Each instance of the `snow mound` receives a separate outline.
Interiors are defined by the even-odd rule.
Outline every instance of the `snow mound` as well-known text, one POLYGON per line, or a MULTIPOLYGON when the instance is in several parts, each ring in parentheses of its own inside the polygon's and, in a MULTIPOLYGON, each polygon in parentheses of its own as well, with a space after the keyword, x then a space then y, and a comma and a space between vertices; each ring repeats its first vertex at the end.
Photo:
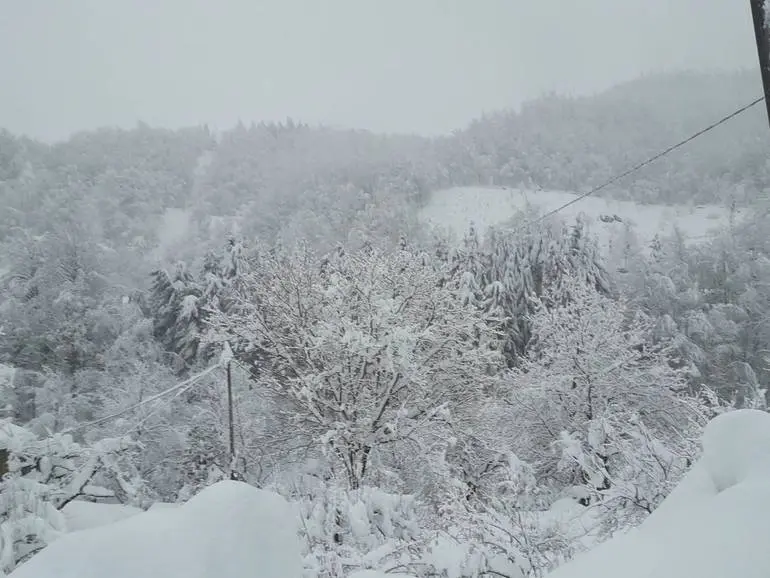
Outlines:
POLYGON ((174 509, 179 508, 181 504, 177 503, 165 502, 156 502, 151 505, 148 509, 149 511, 162 510, 174 509))
POLYGON ((717 490, 721 491, 753 479, 762 479, 770 485, 770 415, 764 411, 747 411, 729 412, 721 415, 710 422, 704 433, 702 441, 704 451, 702 464, 712 479, 717 490))
POLYGON ((66 528, 68 532, 80 531, 111 524, 142 513, 141 509, 119 504, 107 504, 82 501, 73 501, 66 505, 62 510, 66 523, 66 528))
POLYGON ((240 482, 224 481, 207 488, 179 508, 145 512, 112 524, 65 535, 11 574, 12 578, 173 578, 300 578, 302 571, 301 558, 294 513, 289 504, 278 495, 257 489, 240 482))
POLYGON ((703 435, 703 455, 679 485, 655 512, 636 529, 624 535, 613 538, 551 573, 548 578, 680 578, 687 576, 702 578, 727 578, 734 575, 743 578, 765 578, 770 576, 770 551, 766 544, 770 531, 770 414, 756 410, 740 410, 721 415, 710 422, 703 435))

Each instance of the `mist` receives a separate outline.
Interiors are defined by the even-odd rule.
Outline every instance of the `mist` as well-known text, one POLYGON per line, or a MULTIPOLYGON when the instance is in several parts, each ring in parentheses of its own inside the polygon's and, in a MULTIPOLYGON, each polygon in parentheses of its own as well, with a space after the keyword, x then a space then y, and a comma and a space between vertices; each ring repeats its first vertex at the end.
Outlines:
POLYGON ((105 126, 133 127, 137 121, 173 128, 204 123, 225 130, 237 122, 294 120, 382 132, 440 134, 461 128, 483 113, 514 106, 545 93, 582 94, 595 92, 642 74, 681 69, 714 70, 756 66, 749 6, 734 0, 678 0, 547 2, 532 0, 419 0, 332 0, 328 2, 243 0, 201 1, 30 0, 4 3, 0 15, 0 127, 46 140, 66 138, 71 132, 105 126))
POLYGON ((770 577, 770 246, 770 141, 749 5, 735 0, 273 0, 0 0, 0 578, 479 578, 770 577))

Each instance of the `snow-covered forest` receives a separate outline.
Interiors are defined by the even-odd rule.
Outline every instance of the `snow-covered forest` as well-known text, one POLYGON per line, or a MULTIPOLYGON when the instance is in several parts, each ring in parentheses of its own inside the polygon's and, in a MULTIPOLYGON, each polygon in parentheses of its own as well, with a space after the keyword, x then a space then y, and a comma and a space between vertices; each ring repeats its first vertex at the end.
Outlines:
POLYGON ((626 222, 600 243, 596 223, 579 215, 538 220, 537 203, 492 228, 481 222, 456 236, 423 220, 421 210, 454 187, 510 187, 525 190, 531 200, 552 190, 581 193, 703 127, 755 94, 756 72, 652 75, 588 98, 548 97, 478 119, 450 136, 433 138, 342 130, 294 122, 241 125, 219 133, 202 126, 173 131, 141 125, 131 130, 103 129, 51 144, 0 131, 0 469, 0 576, 11 572, 72 529, 74 505, 93 502, 143 509, 186 502, 219 480, 236 479, 283 496, 296 516, 304 577, 335 578, 370 569, 421 577, 542 576, 577 554, 645 521, 701 456, 702 429, 713 417, 742 408, 765 410, 770 369, 770 135, 760 106, 601 193, 608 198, 646 205, 714 205, 726 215, 704 238, 661 223, 651 241, 626 222))

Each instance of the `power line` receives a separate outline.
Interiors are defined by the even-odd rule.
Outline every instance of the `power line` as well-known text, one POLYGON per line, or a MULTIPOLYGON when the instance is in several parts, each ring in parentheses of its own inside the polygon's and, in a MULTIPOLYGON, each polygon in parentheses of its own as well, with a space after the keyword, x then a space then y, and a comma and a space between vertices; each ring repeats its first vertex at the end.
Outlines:
POLYGON ((699 131, 687 138, 626 170, 587 192, 552 210, 530 223, 530 225, 535 225, 592 195, 621 180, 626 177, 676 150, 725 123, 731 120, 764 100, 766 96, 762 96, 699 131))
POLYGON ((67 429, 59 433, 64 434, 95 426, 115 419, 138 408, 143 406, 184 388, 188 388, 195 384, 198 380, 220 367, 220 364, 216 364, 178 384, 114 413, 108 415, 93 421, 80 424, 67 429))

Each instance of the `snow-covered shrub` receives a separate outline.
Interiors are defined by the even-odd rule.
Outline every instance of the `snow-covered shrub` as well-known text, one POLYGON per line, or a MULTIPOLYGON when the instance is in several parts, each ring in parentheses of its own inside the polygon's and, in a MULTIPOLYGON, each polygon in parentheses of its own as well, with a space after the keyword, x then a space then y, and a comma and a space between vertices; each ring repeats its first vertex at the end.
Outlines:
POLYGON ((554 295, 550 301, 563 304, 550 309, 541 308, 533 318, 534 342, 528 359, 514 372, 508 397, 511 432, 517 441, 522 456, 537 469, 537 475, 558 487, 579 486, 584 488, 583 502, 608 508, 614 526, 631 526, 651 512, 682 476, 697 453, 697 438, 711 410, 704 401, 689 394, 685 371, 666 342, 652 340, 652 320, 630 310, 623 302, 602 295, 578 280, 566 280, 562 288, 570 296, 554 295))
POLYGON ((745 578, 763 578, 770 575, 770 552, 766 547, 766 537, 770 531, 770 416, 765 412, 754 410, 739 410, 719 415, 707 425, 702 436, 702 455, 661 505, 634 532, 622 533, 608 540, 586 555, 578 557, 553 573, 551 578, 647 578, 653 576, 661 578, 678 578, 682 577, 715 578, 738 576, 745 578))
MULTIPOLYGON (((440 519, 433 522, 439 534, 433 539, 424 560, 437 572, 453 577, 502 576, 538 576, 567 559, 579 548, 573 526, 575 519, 580 518, 587 526, 590 522, 573 500, 570 516, 548 511, 553 498, 552 489, 539 487, 535 469, 511 452, 500 451, 511 442, 500 437, 495 445, 490 439, 483 443, 478 438, 464 449, 465 459, 461 461, 450 454, 454 461, 451 478, 446 480, 447 491, 440 519), (493 444, 499 449, 495 452, 491 451, 493 444)), ((494 415, 493 411, 483 416, 490 420, 494 415)))
POLYGON ((411 568, 420 560, 420 551, 424 545, 425 531, 420 525, 416 502, 414 496, 390 493, 374 487, 366 486, 353 490, 345 489, 337 484, 317 480, 317 483, 305 483, 302 491, 295 496, 301 517, 301 532, 305 542, 305 573, 308 578, 331 578, 344 575, 355 569, 398 569, 411 568))
MULTIPOLYGON (((0 415, 4 416, 12 415, 16 402, 16 394, 14 390, 14 380, 16 375, 16 371, 13 367, 0 363, 0 415)), ((0 326, 0 335, 2 335, 2 329, 0 326)))
POLYGON ((560 471, 573 472, 577 468, 584 482, 580 487, 579 495, 581 502, 594 504, 601 513, 605 533, 610 534, 637 525, 661 503, 687 471, 697 454, 697 448, 693 440, 684 439, 680 440, 664 439, 647 427, 638 415, 621 417, 607 416, 590 424, 588 435, 583 437, 579 432, 563 432, 555 447, 561 452, 560 471))
POLYGON ((57 434, 41 440, 34 433, 5 421, 0 426, 0 445, 7 470, 0 482, 0 572, 9 572, 20 562, 30 557, 65 531, 65 522, 60 510, 74 499, 106 500, 132 502, 137 499, 140 485, 134 475, 125 473, 132 471, 124 453, 132 446, 124 440, 103 440, 90 447, 85 447, 73 441, 72 436, 65 434, 57 434))

